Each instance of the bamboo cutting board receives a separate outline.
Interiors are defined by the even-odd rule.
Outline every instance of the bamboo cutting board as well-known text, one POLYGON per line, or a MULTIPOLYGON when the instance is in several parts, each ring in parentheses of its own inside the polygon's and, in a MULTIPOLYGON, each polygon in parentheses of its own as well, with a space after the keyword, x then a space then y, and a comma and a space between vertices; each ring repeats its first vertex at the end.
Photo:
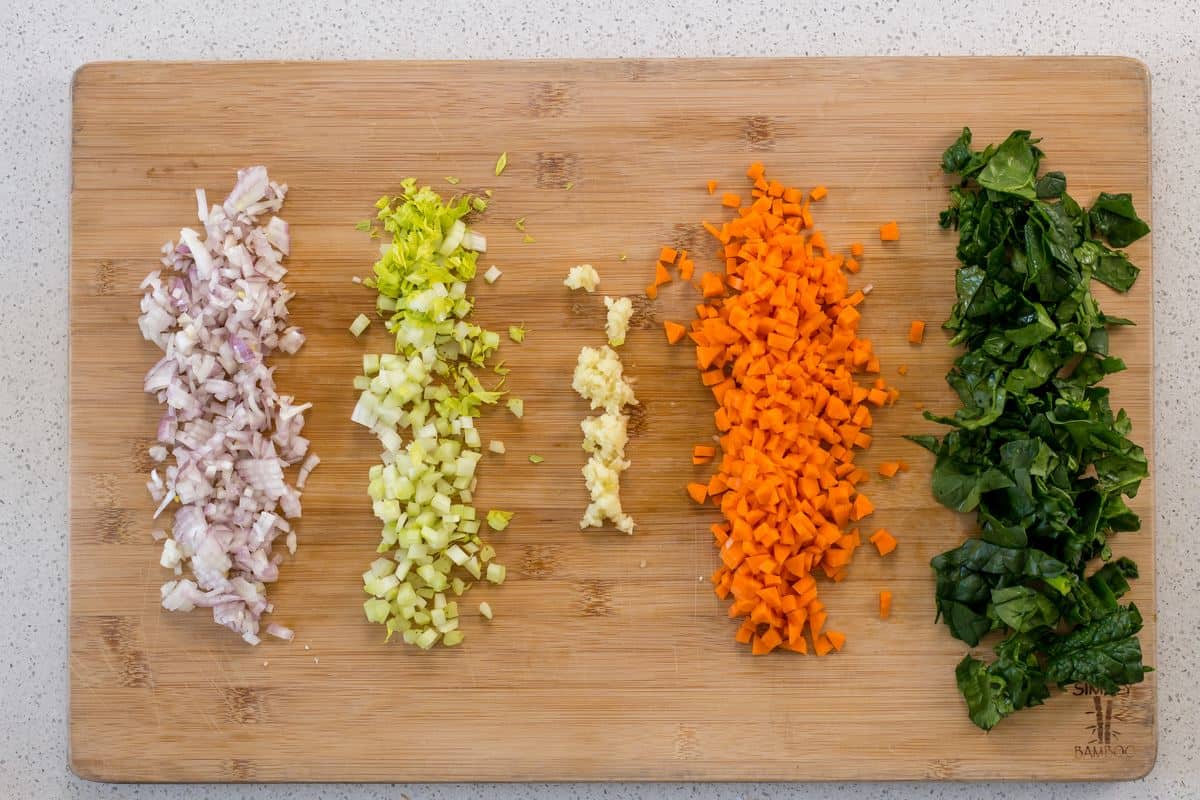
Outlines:
MULTIPOLYGON (((1136 61, 1096 59, 842 59, 429 63, 93 64, 74 80, 70 377, 70 761, 82 777, 130 781, 222 781, 1046 779, 1133 779, 1155 761, 1155 676, 1112 699, 1075 686, 985 734, 971 726, 953 680, 964 647, 935 622, 930 557, 962 540, 970 521, 934 504, 927 481, 932 457, 900 437, 929 429, 915 406, 954 407, 942 377, 954 356, 937 326, 953 303, 954 237, 935 224, 947 194, 939 154, 969 124, 981 144, 1029 127, 1082 200, 1103 190, 1132 191, 1143 215, 1149 211, 1148 75, 1136 61), (682 485, 709 470, 690 465, 689 448, 712 437, 712 401, 697 379, 690 349, 666 347, 660 321, 688 319, 696 292, 674 283, 652 304, 641 295, 663 243, 698 253, 699 269, 718 267, 699 222, 723 217, 704 180, 744 192, 746 164, 759 158, 785 184, 830 187, 814 214, 832 245, 867 244, 857 284, 874 283, 862 322, 902 400, 876 415, 875 444, 860 463, 906 458, 914 471, 866 486, 878 510, 869 524, 896 532, 901 545, 887 560, 862 549, 846 582, 822 587, 832 626, 849 636, 840 655, 750 657, 706 580, 717 561, 708 528, 717 512, 692 505, 682 485), (299 550, 270 591, 278 621, 296 628, 297 640, 248 647, 201 611, 186 615, 161 612, 152 504, 144 488, 159 408, 140 386, 158 351, 137 332, 138 282, 157 265, 159 246, 195 220, 195 186, 223 198, 238 168, 260 163, 291 187, 282 216, 292 224, 292 317, 310 336, 300 354, 277 359, 280 390, 315 403, 305 432, 322 459, 305 492, 299 550), (361 353, 390 346, 377 324, 359 341, 345 329, 374 299, 350 279, 368 273, 377 245, 353 227, 409 174, 447 193, 494 188, 494 202, 478 225, 504 275, 495 286, 475 285, 478 321, 495 330, 522 321, 532 330, 523 345, 504 344, 511 388, 527 403, 524 422, 496 409, 479 423, 509 454, 484 458, 477 505, 517 511, 511 528, 491 538, 510 574, 504 586, 477 586, 463 610, 487 599, 497 613, 490 624, 467 612, 463 647, 425 652, 382 642, 381 628, 362 620, 360 579, 379 538, 364 486, 379 449, 371 434, 349 422, 361 353), (588 410, 569 385, 578 348, 604 342, 602 293, 635 295, 636 318, 622 357, 639 395, 622 498, 639 525, 635 536, 578 531, 585 500, 579 422, 588 410), (578 262, 595 263, 603 279, 597 295, 567 292, 560 280, 578 262), (876 593, 888 587, 897 597, 891 620, 877 619, 876 593), (907 322, 931 322, 925 346, 906 344, 907 322), (902 241, 879 243, 878 223, 898 219, 902 241), (508 171, 492 175, 499 152, 509 152, 508 171), (519 216, 536 242, 522 244, 519 216)), ((1110 383, 1148 451, 1153 442, 1150 246, 1146 239, 1130 249, 1145 272, 1126 298, 1097 287, 1105 310, 1139 323, 1114 334, 1114 349, 1131 367, 1110 383)), ((1115 540, 1143 569, 1132 595, 1147 619, 1142 639, 1148 665, 1156 664, 1152 480, 1134 502, 1144 530, 1115 540)))

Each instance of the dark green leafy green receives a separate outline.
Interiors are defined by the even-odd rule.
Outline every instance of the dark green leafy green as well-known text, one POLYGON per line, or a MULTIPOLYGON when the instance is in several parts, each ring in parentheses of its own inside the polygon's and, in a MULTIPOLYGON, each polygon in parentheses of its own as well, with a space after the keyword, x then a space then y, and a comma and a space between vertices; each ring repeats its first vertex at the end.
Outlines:
POLYGON ((1137 530, 1141 522, 1125 503, 1148 475, 1144 450, 1128 439, 1131 423, 1123 410, 1113 411, 1102 378, 1125 368, 1124 361, 1110 354, 1109 327, 1132 323, 1103 313, 1090 289, 1093 278, 1123 293, 1135 283, 1139 270, 1120 249, 1148 233, 1128 194, 1101 194, 1089 210, 1070 197, 1063 173, 1036 174, 1043 154, 1028 131, 1015 131, 1001 145, 974 151, 969 128, 943 154, 942 169, 961 178, 939 223, 958 232, 956 302, 944 327, 953 333, 951 344, 965 346, 946 379, 961 401, 953 416, 925 415, 951 428, 944 436, 910 437, 937 456, 931 480, 934 497, 952 510, 975 513, 981 535, 933 558, 937 613, 955 637, 974 647, 992 630, 1005 632, 990 665, 969 655, 957 666, 956 677, 973 722, 987 730, 1016 710, 1041 703, 1049 694, 1048 684, 1087 681, 1107 692, 1140 680, 1145 671, 1136 634, 1142 622, 1135 606, 1119 604, 1138 568, 1128 559, 1113 560, 1088 574, 1090 560, 1111 558, 1108 540, 1116 532, 1137 530))

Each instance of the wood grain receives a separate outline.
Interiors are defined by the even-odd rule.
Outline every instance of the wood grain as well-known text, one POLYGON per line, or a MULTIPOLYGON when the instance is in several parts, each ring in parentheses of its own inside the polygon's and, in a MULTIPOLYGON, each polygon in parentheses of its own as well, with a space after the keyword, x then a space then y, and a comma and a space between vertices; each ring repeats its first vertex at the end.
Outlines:
MULTIPOLYGON (((983 143, 1024 127, 1043 137, 1049 168, 1066 170, 1075 197, 1132 190, 1143 213, 1149 209, 1148 74, 1133 60, 1101 59, 829 59, 431 63, 91 64, 77 72, 74 88, 71 281, 70 766, 88 779, 145 781, 380 781, 614 779, 1132 779, 1155 762, 1155 676, 1116 699, 1064 692, 984 736, 968 722, 952 674, 964 648, 935 623, 929 557, 963 538, 970 521, 934 504, 928 488, 929 457, 900 436, 929 428, 915 406, 953 407, 942 378, 953 356, 935 323, 924 347, 905 343, 908 320, 941 321, 953 302, 953 238, 935 225, 947 191, 939 154, 966 123, 983 143), (634 537, 577 530, 585 498, 578 422, 587 410, 568 384, 578 347, 603 341, 602 297, 568 293, 559 282, 572 263, 595 263, 606 293, 638 294, 662 243, 685 245, 716 268, 698 221, 722 215, 702 186, 709 177, 735 188, 753 158, 786 182, 830 187, 815 213, 831 244, 868 243, 859 282, 875 284, 862 323, 903 399, 877 416, 875 445, 861 463, 905 457, 914 471, 868 485, 878 523, 899 535, 900 549, 886 560, 860 555, 847 582, 825 590, 832 626, 848 633, 846 652, 830 657, 750 657, 704 579, 716 564, 708 528, 715 512, 694 507, 684 493, 691 444, 711 437, 711 400, 697 382, 688 349, 664 346, 661 319, 686 319, 695 294, 674 284, 653 305, 641 299, 624 359, 641 401, 622 495, 640 527, 634 537), (281 388, 315 404, 306 431, 323 460, 305 492, 300 549, 271 590, 279 621, 297 627, 297 641, 250 648, 206 617, 161 612, 151 503, 143 487, 159 409, 140 387, 156 352, 137 331, 138 281, 155 266, 159 246, 194 219, 194 186, 222 196, 238 168, 259 162, 292 187, 283 214, 293 225, 292 312, 311 337, 300 355, 278 359, 281 388), (345 327, 372 300, 349 280, 368 271, 376 245, 352 227, 408 174, 452 192, 441 177, 458 176, 461 189, 494 188, 496 198, 480 224, 503 279, 477 289, 479 322, 496 329, 521 320, 532 330, 524 345, 505 345, 512 389, 527 401, 524 421, 494 412, 481 422, 485 436, 505 440, 509 454, 483 461, 478 504, 515 509, 514 525, 492 539, 511 576, 503 587, 479 586, 469 597, 495 607, 493 623, 468 616, 464 647, 427 653, 381 643, 380 629, 362 621, 359 574, 373 557, 378 534, 364 487, 378 445, 349 420, 360 353, 388 346, 377 326, 360 342, 345 327), (877 620, 874 598, 886 586, 897 596, 892 620, 877 620), (898 219, 904 239, 884 246, 876 240, 879 222, 898 219), (524 217, 536 243, 523 245, 514 218, 524 217), (493 162, 506 149, 510 167, 496 179, 493 162)), ((1111 383, 1146 448, 1152 444, 1150 244, 1144 240, 1130 249, 1146 272, 1128 297, 1102 296, 1105 309, 1139 323, 1114 335, 1114 348, 1131 367, 1111 383)), ((1144 531, 1117 537, 1117 549, 1142 565, 1133 598, 1144 611, 1147 663, 1155 664, 1152 482, 1135 499, 1144 531)))

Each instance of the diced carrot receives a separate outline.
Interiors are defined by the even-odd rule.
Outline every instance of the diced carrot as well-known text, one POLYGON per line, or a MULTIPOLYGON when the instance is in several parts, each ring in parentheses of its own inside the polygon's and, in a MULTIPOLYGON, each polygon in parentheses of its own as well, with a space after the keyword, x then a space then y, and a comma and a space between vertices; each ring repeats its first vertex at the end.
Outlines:
POLYGON ((895 476, 899 470, 899 462, 882 462, 877 469, 880 475, 890 478, 895 476))
POLYGON ((717 273, 707 272, 701 276, 701 291, 704 298, 712 298, 721 296, 725 291, 724 285, 720 277, 717 273))
POLYGON ((694 261, 687 258, 681 258, 679 264, 680 276, 682 280, 689 281, 692 279, 694 272, 694 261))
POLYGON ((897 542, 890 532, 883 528, 880 528, 868 539, 877 549, 880 556, 885 556, 895 550, 897 542))
POLYGON ((655 267, 655 274, 654 283, 655 287, 664 285, 672 281, 672 279, 668 271, 662 262, 658 262, 655 267))
POLYGON ((658 260, 667 265, 673 265, 678 255, 677 249, 667 246, 661 248, 658 260))
POLYGON ((713 195, 718 186, 718 181, 714 179, 708 180, 706 185, 708 194, 713 195))
POLYGON ((682 340, 686 333, 686 328, 679 324, 669 320, 664 320, 664 326, 665 334, 667 339, 670 344, 675 344, 682 340))
POLYGON ((887 590, 882 590, 879 594, 879 615, 881 619, 887 619, 890 615, 892 604, 892 592, 887 590))
POLYGON ((915 344, 919 344, 923 342, 925 327, 924 321, 920 320, 913 320, 910 324, 908 336, 908 342, 915 344))
MULTIPOLYGON (((696 444, 691 455, 694 465, 713 463, 716 469, 706 482, 689 482, 687 492, 696 503, 716 505, 725 521, 711 528, 721 561, 711 579, 718 598, 730 598, 729 617, 743 619, 735 637, 758 655, 781 649, 803 653, 809 650, 805 630, 818 654, 842 648, 846 637, 839 632, 823 632, 828 613, 818 596, 817 574, 835 582, 846 579, 861 535, 849 525, 873 513, 875 507, 860 490, 869 473, 854 464, 856 452, 871 445, 872 410, 894 402, 898 393, 880 378, 863 382, 862 374, 880 371, 870 340, 858 335, 865 294, 848 289, 848 276, 858 263, 833 250, 814 226, 810 203, 826 195, 822 186, 805 197, 799 189, 768 179, 760 163, 746 170, 752 186, 748 205, 737 195, 725 193, 721 203, 737 210, 722 225, 702 224, 719 243, 716 254, 725 272, 705 272, 698 281, 703 299, 689 330, 663 329, 693 340, 702 383, 710 388, 717 405, 713 415, 722 448, 696 444)), ((681 276, 687 279, 692 261, 682 252, 676 254, 681 276)))
POLYGON ((860 242, 853 242, 850 247, 850 251, 853 256, 857 258, 861 257, 864 253, 864 245, 860 242))
POLYGON ((881 241, 896 241, 900 239, 900 232, 898 224, 894 221, 890 221, 881 225, 879 235, 881 241))
POLYGON ((809 195, 813 201, 821 201, 827 194, 827 188, 823 185, 818 185, 810 191, 809 195))
POLYGON ((652 300, 656 299, 658 295, 658 285, 654 284, 648 285, 645 290, 645 293, 648 298, 652 300))

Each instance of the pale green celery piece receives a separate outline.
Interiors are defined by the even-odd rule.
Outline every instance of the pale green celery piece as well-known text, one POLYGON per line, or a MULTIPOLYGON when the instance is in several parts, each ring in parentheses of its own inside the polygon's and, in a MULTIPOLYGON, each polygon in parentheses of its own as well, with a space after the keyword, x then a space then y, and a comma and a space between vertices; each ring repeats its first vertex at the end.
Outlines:
POLYGON ((481 578, 482 574, 482 567, 479 559, 477 556, 473 556, 464 564, 464 568, 477 580, 481 578))
POLYGON ((451 600, 447 602, 445 609, 445 613, 448 620, 452 620, 458 618, 459 614, 458 604, 457 601, 451 600))
POLYGON ((487 512, 487 523, 493 530, 502 531, 508 527, 510 521, 515 512, 492 509, 487 512))
POLYGON ((449 647, 453 647, 458 645, 463 641, 465 637, 462 631, 458 630, 451 630, 443 635, 442 641, 444 646, 449 647))
MULTIPOLYGON (((422 649, 430 649, 436 642, 439 635, 437 631, 433 629, 427 629, 419 634, 416 639, 415 644, 422 649)), ((456 643, 461 642, 461 633, 456 643)))
POLYGON ((380 358, 378 354, 363 354, 363 371, 365 376, 372 376, 379 372, 380 364, 380 358))
POLYGON ((504 366, 505 362, 504 361, 500 361, 493 368, 493 370, 497 375, 504 376, 510 373, 510 368, 504 366))
POLYGON ((365 391, 369 389, 371 382, 371 378, 367 375, 359 375, 354 378, 353 385, 356 390, 365 391))
POLYGON ((458 185, 460 182, 460 178, 453 176, 446 176, 444 179, 446 182, 452 185, 458 185))
POLYGON ((525 230, 526 217, 520 217, 515 220, 515 226, 518 231, 522 232, 526 231, 525 230))
POLYGON ((509 326, 508 332, 511 340, 517 343, 523 342, 527 331, 523 326, 519 325, 509 326))
POLYGON ((493 611, 489 603, 485 601, 479 604, 479 614, 489 620, 493 619, 493 611))
POLYGON ((349 328, 350 332, 357 338, 366 330, 370 323, 370 319, 363 314, 360 313, 351 324, 349 328))
POLYGON ((535 238, 531 234, 527 234, 523 237, 522 242, 527 244, 536 242, 535 238))
POLYGON ((539 464, 544 462, 545 460, 542 456, 535 454, 531 454, 528 458, 529 461, 534 464, 539 464))
POLYGON ((484 562, 490 561, 496 554, 494 549, 491 545, 483 544, 479 554, 480 559, 484 562))
POLYGON ((508 155, 506 151, 499 156, 496 163, 494 172, 496 176, 500 176, 504 171, 508 162, 508 155))
POLYGON ((467 584, 459 577, 455 577, 451 579, 451 591, 457 596, 461 596, 467 588, 467 584))
POLYGON ((482 197, 474 197, 471 202, 472 206, 476 212, 483 213, 487 208, 488 204, 482 197))
POLYGON ((486 572, 486 577, 488 581, 497 584, 502 584, 505 580, 506 574, 506 570, 504 566, 498 563, 493 562, 488 565, 486 572))
POLYGON ((369 220, 362 220, 355 224, 355 229, 361 232, 369 232, 372 228, 372 222, 369 220))
POLYGON ((363 607, 368 621, 379 624, 383 624, 387 620, 390 610, 390 604, 385 600, 377 598, 372 598, 364 602, 363 607))
POLYGON ((520 398, 510 398, 507 402, 507 406, 511 413, 518 418, 523 418, 524 414, 524 409, 523 400, 520 398))

